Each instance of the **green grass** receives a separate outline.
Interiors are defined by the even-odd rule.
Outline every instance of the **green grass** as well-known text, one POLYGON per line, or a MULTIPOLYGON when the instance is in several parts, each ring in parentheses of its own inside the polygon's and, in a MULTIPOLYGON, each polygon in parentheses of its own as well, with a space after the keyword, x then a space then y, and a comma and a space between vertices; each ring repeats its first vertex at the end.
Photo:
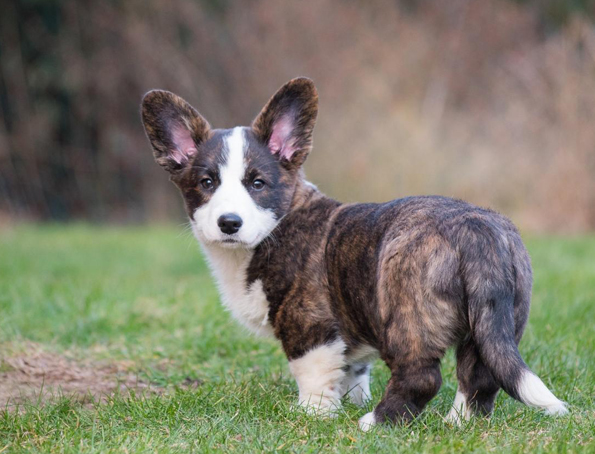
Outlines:
MULTIPOLYGON (((18 226, 0 233, 0 348, 15 350, 34 341, 49 351, 92 361, 125 361, 140 378, 169 389, 164 395, 118 395, 103 404, 85 405, 65 397, 41 406, 34 401, 17 412, 0 411, 0 452, 290 452, 576 452, 595 452, 595 238, 531 238, 528 242, 535 270, 535 286, 531 318, 520 348, 527 362, 559 397, 570 403, 571 415, 553 420, 500 394, 492 420, 474 419, 462 427, 452 427, 442 421, 452 402, 456 386, 452 352, 445 359, 443 368, 444 386, 417 421, 406 427, 379 427, 366 434, 357 430, 357 419, 369 410, 347 405, 336 420, 315 419, 294 408, 298 389, 291 378, 282 351, 275 341, 254 338, 233 322, 218 303, 218 296, 196 243, 179 227, 102 228, 79 225, 71 226, 18 226), (196 389, 180 386, 189 379, 201 383, 196 389)), ((378 361, 373 370, 373 402, 379 401, 389 371, 378 361)))

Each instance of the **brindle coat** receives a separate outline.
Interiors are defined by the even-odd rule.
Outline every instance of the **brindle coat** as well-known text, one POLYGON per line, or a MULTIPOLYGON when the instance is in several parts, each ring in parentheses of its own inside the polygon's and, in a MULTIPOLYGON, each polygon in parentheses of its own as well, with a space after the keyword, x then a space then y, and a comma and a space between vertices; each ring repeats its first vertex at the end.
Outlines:
MULTIPOLYGON (((246 274, 245 288, 260 280, 268 303, 268 320, 291 362, 320 347, 342 339, 346 356, 364 346, 375 348, 392 372, 386 391, 374 413, 375 421, 411 420, 435 396, 441 386, 440 361, 448 347, 456 346, 459 387, 472 411, 489 415, 500 386, 513 397, 531 404, 519 387, 522 374, 528 370, 517 349, 529 314, 532 274, 529 256, 513 223, 496 212, 444 197, 410 197, 379 204, 342 204, 325 196, 304 180, 300 168, 311 149, 313 128, 317 112, 317 93, 311 81, 301 78, 288 83, 271 99, 250 128, 246 128, 246 188, 254 171, 267 182, 268 190, 252 196, 259 206, 273 212, 279 221, 271 235, 255 247, 246 274), (293 128, 285 142, 276 140, 274 127, 289 118, 293 128)), ((153 91, 143 101, 143 120, 158 163, 166 168, 183 195, 190 219, 198 208, 207 203, 212 195, 198 184, 206 174, 217 181, 218 167, 225 158, 222 152, 226 130, 215 130, 187 103, 169 92, 153 91), (172 130, 186 127, 195 146, 190 154, 175 148, 172 130)), ((355 373, 365 373, 368 369, 365 364, 355 373)))

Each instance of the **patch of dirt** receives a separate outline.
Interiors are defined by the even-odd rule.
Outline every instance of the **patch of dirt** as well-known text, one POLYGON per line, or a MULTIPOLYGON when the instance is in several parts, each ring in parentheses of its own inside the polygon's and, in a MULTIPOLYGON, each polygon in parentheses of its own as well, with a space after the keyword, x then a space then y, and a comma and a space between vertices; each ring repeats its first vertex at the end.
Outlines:
POLYGON ((124 362, 99 363, 90 361, 76 361, 59 354, 46 351, 38 344, 26 344, 24 348, 20 348, 9 354, 5 352, 11 350, 4 345, 0 345, 3 352, 0 358, 0 411, 6 409, 11 411, 25 403, 40 405, 49 400, 64 396, 74 399, 83 404, 106 401, 113 394, 127 395, 132 391, 142 394, 161 394, 164 389, 149 384, 130 372, 131 364, 124 362))

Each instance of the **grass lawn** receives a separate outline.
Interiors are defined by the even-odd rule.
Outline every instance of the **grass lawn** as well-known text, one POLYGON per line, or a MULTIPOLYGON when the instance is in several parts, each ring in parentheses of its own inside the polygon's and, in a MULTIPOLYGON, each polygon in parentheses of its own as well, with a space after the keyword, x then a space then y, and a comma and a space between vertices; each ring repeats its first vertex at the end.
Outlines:
POLYGON ((373 402, 366 410, 347 404, 336 420, 315 419, 294 408, 298 393, 281 350, 275 341, 253 338, 220 307, 217 294, 196 242, 180 227, 107 227, 73 226, 17 226, 0 232, 0 380, 6 394, 11 377, 23 377, 35 386, 34 360, 56 370, 52 379, 42 377, 43 389, 33 389, 34 398, 27 399, 23 390, 0 409, 0 452, 353 452, 531 452, 595 452, 595 237, 571 238, 529 238, 528 244, 536 271, 532 314, 520 349, 525 359, 557 396, 569 403, 571 414, 555 420, 499 394, 492 420, 474 419, 462 427, 452 427, 442 421, 452 403, 456 386, 452 351, 446 356, 443 367, 444 386, 419 419, 407 427, 378 427, 366 434, 358 430, 356 421, 380 399, 389 371, 379 360, 373 370, 373 402), (84 384, 91 393, 98 382, 124 381, 120 391, 106 399, 58 394, 61 376, 66 390, 73 383, 84 384))

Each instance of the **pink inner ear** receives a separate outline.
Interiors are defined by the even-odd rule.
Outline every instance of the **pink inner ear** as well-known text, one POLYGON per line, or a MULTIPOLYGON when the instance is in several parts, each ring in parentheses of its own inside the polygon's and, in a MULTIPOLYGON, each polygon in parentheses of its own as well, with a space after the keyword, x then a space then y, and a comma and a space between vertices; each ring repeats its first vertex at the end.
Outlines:
POLYGON ((172 129, 172 138, 176 148, 172 150, 171 157, 174 160, 179 164, 182 164, 188 161, 196 152, 196 146, 192 138, 189 130, 181 126, 177 126, 172 129))
POLYGON ((269 142, 269 148, 273 154, 277 154, 281 157, 289 160, 296 151, 291 137, 293 129, 293 123, 290 117, 286 115, 273 124, 273 130, 269 142))

